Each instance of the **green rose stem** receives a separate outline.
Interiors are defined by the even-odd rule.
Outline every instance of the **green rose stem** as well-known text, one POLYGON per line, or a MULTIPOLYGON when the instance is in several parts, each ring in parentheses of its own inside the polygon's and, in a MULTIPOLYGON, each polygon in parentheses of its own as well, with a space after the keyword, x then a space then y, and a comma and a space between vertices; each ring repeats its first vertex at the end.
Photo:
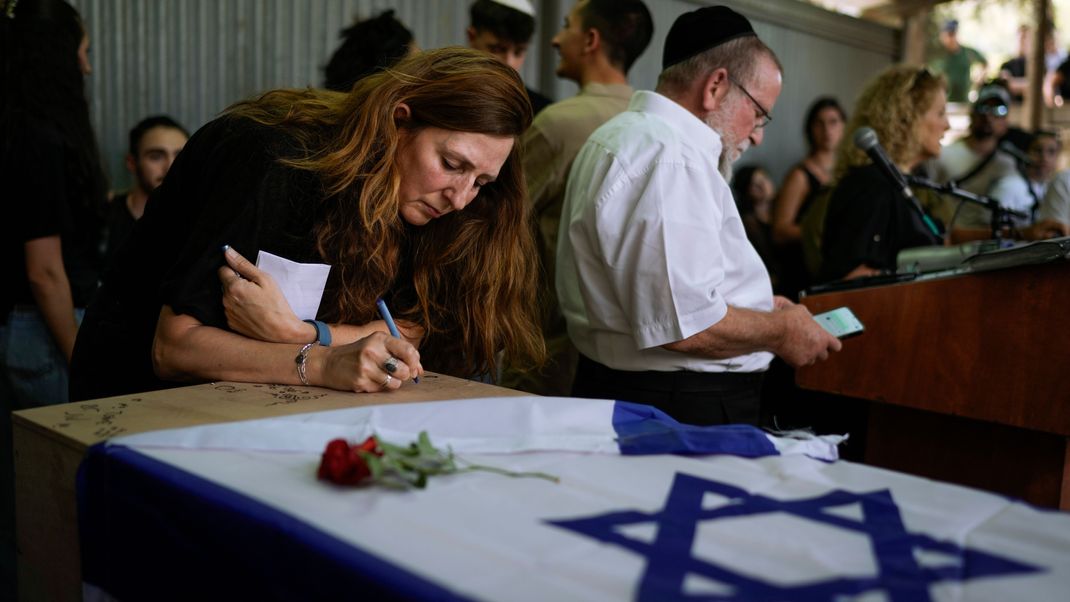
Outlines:
POLYGON ((561 480, 556 476, 541 472, 534 471, 520 472, 510 471, 496 467, 483 465, 470 464, 465 467, 458 470, 458 472, 481 470, 511 477, 522 477, 541 478, 558 484, 561 480))
POLYGON ((395 489, 424 488, 430 476, 450 474, 479 470, 512 477, 533 477, 559 483, 558 477, 542 472, 515 472, 491 466, 471 464, 459 467, 451 448, 444 452, 433 446, 426 431, 421 431, 416 441, 406 446, 395 445, 383 441, 377 436, 372 436, 358 446, 350 446, 342 439, 330 442, 321 461, 319 477, 341 484, 375 484, 395 489))

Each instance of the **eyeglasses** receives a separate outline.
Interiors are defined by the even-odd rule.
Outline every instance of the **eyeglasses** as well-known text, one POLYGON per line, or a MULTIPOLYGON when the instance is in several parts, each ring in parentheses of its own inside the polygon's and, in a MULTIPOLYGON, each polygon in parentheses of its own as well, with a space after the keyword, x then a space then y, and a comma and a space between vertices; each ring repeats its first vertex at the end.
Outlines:
POLYGON ((729 75, 728 80, 742 91, 750 100, 755 106, 759 112, 756 125, 754 127, 755 130, 761 129, 767 126, 773 119, 771 115, 749 92, 745 87, 729 75))
POLYGON ((998 117, 1006 117, 1009 112, 1008 106, 1001 104, 989 104, 987 105, 979 105, 974 108, 974 111, 981 114, 986 114, 998 117))

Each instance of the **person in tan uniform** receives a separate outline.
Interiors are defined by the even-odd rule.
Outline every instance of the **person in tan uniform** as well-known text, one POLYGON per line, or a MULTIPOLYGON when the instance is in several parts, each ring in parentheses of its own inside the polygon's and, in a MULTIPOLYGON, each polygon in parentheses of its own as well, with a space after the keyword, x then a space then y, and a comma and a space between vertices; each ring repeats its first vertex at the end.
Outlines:
POLYGON ((550 105, 538 115, 521 140, 524 153, 524 169, 535 226, 541 266, 540 306, 543 310, 543 332, 551 358, 540 372, 522 372, 506 366, 501 385, 543 395, 569 395, 577 357, 576 350, 569 340, 554 288, 555 251, 562 204, 572 162, 589 135, 609 119, 625 110, 634 90, 628 85, 627 72, 649 43, 654 29, 650 12, 641 0, 578 0, 565 18, 563 25, 552 41, 560 56, 556 71, 558 76, 575 82, 582 88, 576 96, 550 105))

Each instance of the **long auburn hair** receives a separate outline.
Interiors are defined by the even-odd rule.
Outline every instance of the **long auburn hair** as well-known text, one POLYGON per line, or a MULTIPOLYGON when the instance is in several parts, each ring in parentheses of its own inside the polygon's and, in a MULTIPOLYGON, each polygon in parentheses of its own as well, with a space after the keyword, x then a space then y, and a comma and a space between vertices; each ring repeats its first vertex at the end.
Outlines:
POLYGON ((342 285, 335 300, 334 317, 344 323, 364 323, 377 319, 375 300, 398 287, 411 293, 392 300, 396 317, 416 322, 426 329, 422 350, 423 363, 434 370, 461 375, 494 373, 499 350, 523 363, 540 364, 546 352, 536 322, 536 254, 527 215, 519 146, 515 143, 495 182, 482 187, 476 199, 462 211, 452 212, 421 227, 411 227, 399 216, 399 189, 403 176, 396 161, 402 127, 411 131, 426 127, 516 138, 531 124, 532 110, 524 86, 515 71, 483 53, 461 48, 446 48, 417 54, 362 80, 348 94, 319 90, 279 90, 232 106, 226 113, 284 129, 305 152, 302 157, 280 160, 288 166, 317 174, 325 191, 321 216, 313 234, 318 252, 326 262, 339 267, 342 285), (400 265, 411 265, 412 282, 394 282, 400 265), (398 121, 394 113, 402 102, 412 111, 408 120, 398 121))

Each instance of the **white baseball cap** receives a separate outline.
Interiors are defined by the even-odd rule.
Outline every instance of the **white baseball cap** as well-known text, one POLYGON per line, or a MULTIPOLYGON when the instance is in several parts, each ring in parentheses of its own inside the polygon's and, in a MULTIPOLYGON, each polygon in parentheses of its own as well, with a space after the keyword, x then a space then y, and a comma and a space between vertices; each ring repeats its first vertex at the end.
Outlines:
POLYGON ((508 7, 534 17, 535 15, 535 10, 533 5, 530 0, 492 0, 492 1, 504 6, 508 7))

